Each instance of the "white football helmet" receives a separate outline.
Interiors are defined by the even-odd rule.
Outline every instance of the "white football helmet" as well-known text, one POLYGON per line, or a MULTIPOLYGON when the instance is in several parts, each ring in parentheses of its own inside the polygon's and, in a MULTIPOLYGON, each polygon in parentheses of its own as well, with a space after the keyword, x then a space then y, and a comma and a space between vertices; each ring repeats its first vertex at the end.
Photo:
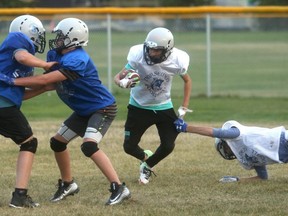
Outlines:
POLYGON ((45 30, 43 26, 41 21, 37 18, 33 16, 29 15, 23 15, 16 17, 11 23, 9 28, 9 32, 21 32, 29 37, 32 41, 35 47, 35 51, 41 53, 43 53, 46 45, 45 30))
POLYGON ((235 155, 230 148, 226 141, 223 140, 218 138, 215 138, 215 147, 218 152, 223 158, 227 160, 231 160, 236 159, 236 156, 235 155))
POLYGON ((168 58, 171 53, 174 46, 174 39, 173 35, 170 30, 167 29, 162 27, 159 27, 154 29, 149 32, 144 43, 144 56, 145 60, 148 65, 151 65, 163 62, 164 61, 168 58), (149 55, 149 49, 153 49, 162 50, 162 53, 160 57, 153 57, 149 55))
POLYGON ((58 51, 69 48, 74 47, 87 46, 88 42, 89 32, 87 25, 81 20, 76 18, 67 18, 60 21, 57 26, 53 29, 52 33, 56 33, 57 34, 55 38, 56 39, 49 40, 49 48, 51 49, 55 49, 58 51))

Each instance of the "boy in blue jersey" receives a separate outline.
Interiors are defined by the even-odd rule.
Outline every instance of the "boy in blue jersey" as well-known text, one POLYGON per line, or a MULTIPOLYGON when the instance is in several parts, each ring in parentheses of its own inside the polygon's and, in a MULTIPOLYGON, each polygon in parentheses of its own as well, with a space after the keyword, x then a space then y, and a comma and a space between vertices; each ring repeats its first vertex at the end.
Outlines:
MULTIPOLYGON (((31 128, 26 118, 20 109, 23 99, 27 99, 44 91, 45 90, 41 89, 30 91, 23 87, 15 86, 11 86, 1 82, 0 87, 0 134, 13 140, 20 147, 20 151, 18 157, 16 172, 16 177, 15 190, 12 195, 12 199, 9 206, 14 208, 31 207, 29 208, 37 207, 39 204, 33 201, 27 193, 28 183, 30 178, 34 155, 37 149, 37 140, 34 136, 31 128)), ((11 22, 8 36, 4 40, 0 47, 0 74, 9 78, 26 77, 33 75, 33 67, 43 68, 47 71, 55 62, 48 63, 34 56, 36 52, 43 53, 45 48, 45 30, 40 20, 34 16, 24 15, 16 18, 11 22)))
POLYGON ((183 101, 178 111, 178 115, 183 117, 188 110, 190 98, 192 83, 189 73, 187 73, 190 59, 188 53, 174 47, 174 38, 172 33, 167 28, 159 27, 150 31, 147 36, 144 44, 139 44, 131 47, 127 57, 128 64, 115 76, 114 80, 117 85, 123 88, 128 88, 132 85, 124 79, 120 79, 122 74, 127 73, 127 70, 136 70, 140 76, 140 81, 130 91, 130 97, 128 109, 127 119, 125 123, 125 132, 124 149, 126 153, 141 161, 139 183, 144 184, 148 184, 152 172, 152 168, 169 155, 173 151, 178 133, 175 129, 173 123, 177 116, 174 110, 171 98, 171 87, 174 76, 180 76, 184 84, 183 101), (143 150, 139 145, 141 138, 147 129, 153 125, 156 125, 160 140, 160 143, 153 155, 151 150, 143 150))
POLYGON ((58 180, 58 189, 51 199, 52 202, 58 202, 67 196, 78 193, 79 187, 73 179, 70 165, 69 152, 66 145, 77 136, 83 137, 83 141, 81 148, 84 155, 92 159, 93 161, 106 177, 110 183, 110 190, 112 194, 105 205, 112 205, 117 204, 130 197, 130 191, 120 180, 109 159, 103 151, 97 147, 98 145, 109 128, 117 113, 117 108, 115 100, 113 96, 100 81, 97 69, 89 56, 82 47, 87 45, 89 32, 87 25, 81 20, 74 18, 66 18, 59 22, 53 31, 56 35, 55 39, 49 41, 50 50, 47 55, 47 61, 59 61, 59 65, 54 66, 51 71, 41 75, 27 78, 11 79, 7 82, 12 85, 29 86, 36 87, 40 85, 48 87, 49 84, 54 85, 58 95, 61 100, 74 111, 72 115, 66 119, 56 134, 51 138, 50 143, 51 149, 54 151, 56 160, 61 174, 61 179, 58 180))

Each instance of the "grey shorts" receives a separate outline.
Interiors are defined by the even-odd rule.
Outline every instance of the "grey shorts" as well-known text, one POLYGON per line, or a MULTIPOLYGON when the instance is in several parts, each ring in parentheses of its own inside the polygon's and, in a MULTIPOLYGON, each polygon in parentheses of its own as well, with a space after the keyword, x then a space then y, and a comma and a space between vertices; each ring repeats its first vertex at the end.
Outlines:
POLYGON ((69 118, 64 121, 64 124, 70 129, 75 132, 78 136, 82 137, 84 136, 87 129, 88 128, 93 128, 100 132, 103 137, 105 135, 114 119, 115 119, 117 111, 117 107, 115 103, 112 105, 103 109, 99 110, 89 116, 86 117, 80 116, 74 112, 69 118))

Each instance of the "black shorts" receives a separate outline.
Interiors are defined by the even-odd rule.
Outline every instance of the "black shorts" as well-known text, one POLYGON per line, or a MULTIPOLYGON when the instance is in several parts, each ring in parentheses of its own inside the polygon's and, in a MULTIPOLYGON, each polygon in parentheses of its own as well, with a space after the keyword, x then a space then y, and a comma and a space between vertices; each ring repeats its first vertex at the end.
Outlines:
POLYGON ((0 108, 0 134, 4 136, 5 137, 10 138, 17 144, 19 144, 26 140, 33 135, 32 129, 23 113, 15 106, 10 107, 0 108))

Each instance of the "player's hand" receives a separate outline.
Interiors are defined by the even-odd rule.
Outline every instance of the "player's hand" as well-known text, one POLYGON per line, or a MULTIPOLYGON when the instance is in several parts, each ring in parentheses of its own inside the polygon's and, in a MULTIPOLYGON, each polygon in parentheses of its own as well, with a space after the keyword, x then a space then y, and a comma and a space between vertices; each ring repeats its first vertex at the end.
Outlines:
POLYGON ((123 79, 119 81, 119 86, 122 88, 127 88, 129 80, 128 78, 123 78, 123 79))
POLYGON ((223 176, 219 181, 219 182, 224 183, 228 183, 235 182, 239 181, 239 177, 235 176, 223 176))
POLYGON ((119 82, 119 86, 122 88, 131 88, 135 87, 135 85, 139 83, 140 79, 139 75, 136 73, 131 72, 127 74, 125 78, 121 79, 119 82))
POLYGON ((45 71, 46 72, 50 71, 53 66, 58 64, 60 63, 54 61, 52 62, 47 62, 45 66, 43 68, 45 71))
POLYGON ((8 76, 4 74, 0 73, 0 81, 1 81, 7 84, 7 85, 14 86, 14 83, 15 79, 8 76))
POLYGON ((174 124, 175 126, 177 131, 180 132, 187 132, 187 124, 183 119, 179 118, 175 121, 174 120, 174 124))
POLYGON ((185 107, 181 106, 178 108, 178 116, 179 118, 183 118, 186 113, 189 112, 193 112, 193 110, 191 110, 185 107))

